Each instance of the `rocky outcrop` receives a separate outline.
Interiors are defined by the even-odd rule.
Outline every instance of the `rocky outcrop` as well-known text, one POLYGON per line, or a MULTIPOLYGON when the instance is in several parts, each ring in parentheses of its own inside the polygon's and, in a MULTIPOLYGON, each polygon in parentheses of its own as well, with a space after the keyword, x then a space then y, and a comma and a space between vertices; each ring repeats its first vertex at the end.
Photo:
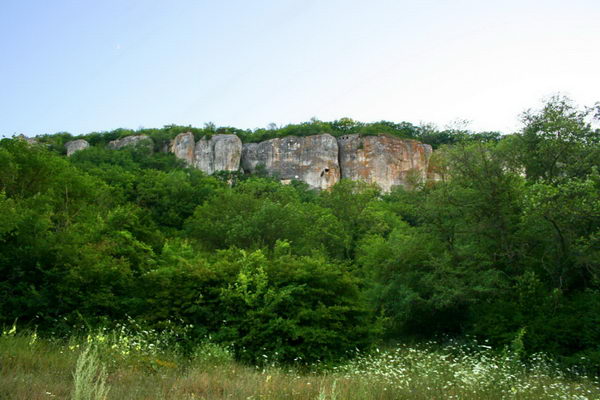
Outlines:
POLYGON ((431 146, 414 140, 396 138, 382 135, 373 136, 346 135, 338 138, 340 167, 342 172, 342 178, 364 181, 377 184, 384 191, 389 192, 393 186, 399 185, 409 187, 419 182, 427 180, 428 164, 432 151, 431 146))
MULTIPOLYGON (((314 189, 329 189, 342 178, 361 180, 378 185, 383 191, 388 192, 395 186, 412 187, 417 184, 434 179, 436 175, 429 164, 432 149, 429 145, 413 140, 384 135, 373 136, 347 135, 338 138, 325 134, 303 137, 291 136, 273 139, 257 143, 242 144, 238 136, 230 134, 219 134, 203 138, 196 142, 191 132, 178 134, 170 143, 168 150, 188 165, 209 174, 221 171, 239 171, 241 167, 245 173, 256 173, 262 171, 286 184, 293 180, 303 181, 314 189)), ((123 138, 109 143, 109 148, 117 149, 125 146, 139 144, 147 141, 152 144, 151 139, 143 134, 123 138)), ((66 149, 68 154, 85 147, 76 147, 73 140, 73 150, 66 149)))
POLYGON ((153 145, 152 139, 146 135, 131 135, 133 136, 128 136, 115 140, 108 142, 108 148, 113 150, 120 149, 127 146, 135 146, 142 145, 146 146, 150 149, 152 149, 153 145))
POLYGON ((89 143, 86 140, 82 139, 78 139, 76 140, 70 141, 65 143, 66 152, 67 156, 71 156, 74 153, 78 151, 83 150, 89 147, 89 143))
POLYGON ((172 140, 170 144, 169 151, 174 154, 176 158, 181 159, 185 161, 187 165, 192 166, 194 162, 195 141, 194 136, 190 131, 186 133, 182 133, 178 135, 172 140))
POLYGON ((212 174, 219 171, 239 171, 242 149, 242 143, 238 136, 230 134, 218 134, 213 136, 209 139, 203 138, 196 143, 194 153, 193 166, 208 174, 212 174))
POLYGON ((240 167, 240 163, 242 150, 242 142, 236 135, 228 134, 217 134, 209 138, 205 137, 197 142, 194 139, 194 135, 190 132, 178 134, 170 143, 169 151, 174 154, 177 158, 184 160, 187 165, 194 167, 208 174, 212 174, 219 171, 238 171, 240 167))
POLYGON ((305 182, 312 188, 327 189, 340 180, 340 167, 338 163, 338 145, 336 139, 328 134, 303 137, 290 136, 268 140, 260 143, 244 144, 242 155, 242 167, 246 172, 255 173, 259 168, 263 168, 270 175, 278 178, 284 182, 292 180, 299 180, 305 182))

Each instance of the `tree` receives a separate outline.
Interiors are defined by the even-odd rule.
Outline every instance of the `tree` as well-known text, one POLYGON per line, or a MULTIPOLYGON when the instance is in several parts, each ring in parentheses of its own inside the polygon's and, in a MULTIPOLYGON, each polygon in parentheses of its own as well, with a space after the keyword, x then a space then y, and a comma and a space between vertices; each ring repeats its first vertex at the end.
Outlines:
POLYGON ((522 224, 523 238, 530 246, 530 264, 538 267, 538 274, 546 278, 551 287, 565 291, 587 288, 600 288, 600 253, 598 249, 600 236, 600 176, 596 170, 585 179, 573 179, 552 185, 540 183, 528 187, 524 202, 525 206, 522 224))
POLYGON ((180 170, 165 172, 153 169, 138 172, 135 190, 135 201, 150 212, 154 220, 162 226, 181 229, 185 220, 191 216, 197 206, 202 204, 217 189, 223 187, 223 184, 213 177, 208 177, 196 170, 180 170))
POLYGON ((600 131, 593 128, 591 121, 596 120, 600 117, 600 102, 593 107, 582 109, 577 108, 569 98, 557 95, 550 98, 539 111, 529 110, 523 114, 522 120, 525 125, 522 131, 516 137, 515 145, 518 154, 517 159, 524 168, 528 181, 553 183, 559 180, 574 177, 582 178, 591 171, 591 167, 600 165, 600 131))
POLYGON ((279 241, 272 258, 268 258, 260 250, 251 253, 233 250, 235 257, 227 256, 239 271, 233 282, 224 289, 221 294, 223 325, 215 337, 219 340, 231 343, 239 359, 256 363, 268 361, 308 364, 318 361, 331 361, 350 356, 354 350, 368 348, 378 334, 378 326, 368 308, 358 279, 348 272, 343 265, 330 262, 322 257, 297 257, 289 253, 289 243, 279 241))
POLYGON ((342 257, 347 241, 347 233, 344 229, 340 220, 328 208, 309 202, 302 201, 303 189, 285 185, 266 179, 253 178, 242 182, 232 189, 225 189, 218 191, 202 205, 197 207, 192 217, 187 220, 185 226, 188 234, 206 247, 212 249, 223 249, 232 246, 248 249, 268 248, 273 249, 278 240, 286 240, 290 242, 294 253, 305 255, 320 251, 335 257, 342 257))

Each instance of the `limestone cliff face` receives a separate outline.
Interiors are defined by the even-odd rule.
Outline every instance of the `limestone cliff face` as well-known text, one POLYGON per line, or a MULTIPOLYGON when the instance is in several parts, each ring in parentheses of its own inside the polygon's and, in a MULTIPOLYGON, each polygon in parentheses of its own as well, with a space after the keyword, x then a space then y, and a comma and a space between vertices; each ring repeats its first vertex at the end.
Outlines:
MULTIPOLYGON (((283 183, 299 179, 315 189, 329 189, 342 178, 361 180, 378 185, 383 191, 388 192, 395 186, 401 185, 407 187, 428 180, 435 180, 435 175, 429 163, 432 150, 431 146, 412 140, 383 135, 371 136, 348 135, 336 138, 328 134, 301 137, 291 136, 273 139, 257 143, 243 144, 237 135, 219 134, 195 142, 192 132, 178 134, 169 145, 169 151, 188 165, 210 174, 220 171, 239 171, 241 167, 246 173, 255 173, 262 168, 271 176, 279 178, 283 183)), ((109 143, 109 148, 116 149, 148 141, 151 145, 151 139, 144 135, 126 137, 109 143)), ((86 147, 87 142, 79 140, 67 143, 67 155, 86 147)))
POLYGON ((85 149, 89 147, 89 143, 85 140, 83 139, 79 139, 77 140, 70 141, 66 143, 65 142, 66 153, 67 151, 67 156, 71 156, 74 153, 81 150, 85 149))
POLYGON ((432 152, 431 146, 414 140, 402 139, 380 135, 360 137, 359 135, 347 135, 338 138, 340 167, 342 172, 342 178, 364 181, 377 184, 382 190, 388 192, 394 186, 400 185, 408 187, 417 181, 425 181, 427 177, 429 159, 432 152))
POLYGON ((193 165, 197 168, 208 174, 212 174, 219 171, 239 171, 242 149, 242 142, 236 135, 228 134, 218 134, 213 136, 209 139, 203 138, 196 143, 194 153, 194 158, 193 165))
POLYGON ((178 135, 172 140, 170 144, 169 151, 174 154, 176 158, 181 159, 185 161, 187 165, 192 166, 194 163, 194 158, 195 142, 194 135, 190 132, 182 133, 178 135))
POLYGON ((146 135, 134 135, 132 136, 128 136, 115 140, 108 142, 108 148, 113 150, 120 149, 127 146, 147 145, 150 150, 153 142, 151 138, 146 135))
POLYGON ((208 174, 212 174, 219 171, 239 171, 242 149, 242 144, 240 139, 236 135, 226 134, 213 135, 210 139, 203 138, 196 143, 192 132, 178 134, 171 143, 169 151, 175 155, 176 157, 185 161, 187 165, 197 168, 208 174))
POLYGON ((328 134, 304 137, 291 136, 269 140, 259 143, 251 143, 243 145, 242 160, 242 167, 246 172, 253 173, 262 166, 269 175, 277 177, 285 183, 295 179, 307 183, 311 188, 328 189, 340 180, 340 167, 338 163, 338 145, 336 139, 328 134))

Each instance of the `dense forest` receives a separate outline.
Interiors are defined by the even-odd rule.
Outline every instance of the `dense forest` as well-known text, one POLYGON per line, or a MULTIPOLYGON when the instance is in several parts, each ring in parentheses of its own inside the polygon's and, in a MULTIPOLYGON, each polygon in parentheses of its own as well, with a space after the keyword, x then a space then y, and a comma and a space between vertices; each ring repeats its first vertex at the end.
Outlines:
POLYGON ((210 125, 200 128, 169 126, 162 129, 120 130, 82 135, 92 146, 66 159, 63 144, 73 137, 65 133, 37 137, 38 145, 17 138, 0 140, 0 325, 20 324, 50 336, 68 335, 76 329, 92 329, 130 321, 148 328, 178 330, 184 348, 207 339, 230 346, 238 360, 259 364, 265 355, 284 363, 306 363, 351 357, 354 351, 389 342, 472 337, 486 340, 499 351, 508 348, 521 354, 548 353, 566 365, 583 364, 599 372, 600 350, 600 131, 594 124, 600 117, 600 106, 580 108, 564 97, 553 97, 541 109, 524 112, 522 130, 509 135, 418 127, 408 123, 360 123, 347 119, 329 122, 315 120, 302 124, 249 131, 210 125), (358 133, 364 135, 384 133, 424 141, 435 148, 433 162, 441 179, 406 191, 399 187, 387 194, 363 182, 342 180, 329 191, 315 191, 298 181, 286 186, 268 177, 224 174, 209 176, 185 166, 172 155, 140 148, 106 149, 106 142, 135 133, 149 134, 158 148, 179 133, 188 131, 199 137, 216 133, 235 133, 247 143, 287 135, 358 133))

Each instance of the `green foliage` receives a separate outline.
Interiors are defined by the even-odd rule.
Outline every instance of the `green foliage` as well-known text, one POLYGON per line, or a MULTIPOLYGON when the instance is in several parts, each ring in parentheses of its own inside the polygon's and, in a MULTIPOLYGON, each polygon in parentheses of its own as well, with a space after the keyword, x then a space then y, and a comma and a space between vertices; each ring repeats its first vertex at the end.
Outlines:
POLYGON ((378 201, 379 191, 376 186, 367 184, 359 181, 342 180, 333 187, 331 191, 322 193, 319 202, 322 206, 328 209, 342 223, 342 230, 345 234, 344 255, 347 258, 353 258, 357 241, 360 237, 381 225, 383 221, 377 221, 379 215, 369 207, 378 201))
POLYGON ((353 134, 366 135, 364 136, 385 134, 405 138, 413 138, 417 136, 419 132, 419 128, 407 122, 396 123, 389 121, 381 121, 370 123, 365 123, 354 120, 350 118, 345 117, 331 122, 325 122, 314 119, 307 123, 296 125, 289 125, 274 131, 277 135, 284 136, 292 135, 301 136, 323 133, 328 133, 334 136, 339 136, 353 134))
POLYGON ((524 113, 522 117, 525 127, 515 138, 516 156, 518 162, 522 165, 529 180, 553 183, 560 179, 575 177, 582 178, 589 173, 593 166, 600 167, 600 131, 594 128, 591 121, 600 117, 600 104, 583 110, 578 109, 568 97, 554 96, 548 100, 540 111, 534 111, 530 110, 524 113))
POLYGON ((235 246, 247 249, 255 249, 263 247, 273 248, 277 240, 287 240, 293 243, 294 252, 298 254, 309 254, 319 250, 334 256, 341 256, 347 241, 341 220, 328 209, 313 203, 302 201, 303 190, 292 186, 284 186, 271 180, 255 178, 243 181, 233 188, 221 190, 196 209, 193 216, 186 223, 186 230, 190 237, 197 239, 207 249, 222 249, 235 246))
POLYGON ((586 287, 598 287, 600 275, 600 264, 597 252, 592 249, 597 247, 600 228, 600 179, 595 169, 585 180, 575 179, 554 185, 544 184, 535 184, 529 187, 524 201, 525 207, 523 218, 524 232, 529 242, 536 246, 534 256, 538 261, 535 266, 544 274, 554 287, 564 290, 586 287))
POLYGON ((172 320, 183 322, 184 326, 192 325, 194 338, 202 338, 216 329, 222 321, 219 297, 221 288, 231 279, 231 273, 222 269, 217 269, 207 260, 195 251, 187 241, 178 239, 171 239, 165 243, 158 261, 158 266, 139 278, 138 294, 140 302, 137 314, 147 323, 158 328, 162 328, 172 320))
POLYGON ((117 324, 132 317, 150 331, 177 332, 179 347, 191 354, 200 343, 217 358, 233 356, 251 363, 303 363, 344 358, 356 348, 368 348, 383 334, 388 340, 423 339, 440 335, 475 335, 523 360, 535 352, 548 351, 567 365, 583 364, 595 373, 600 362, 600 165, 600 137, 592 122, 598 115, 598 107, 580 110, 567 99, 554 96, 541 110, 526 112, 522 131, 503 138, 493 132, 474 133, 463 129, 438 130, 432 127, 388 122, 362 123, 346 118, 331 122, 316 121, 250 131, 207 124, 203 129, 168 125, 162 129, 118 130, 84 136, 93 146, 65 158, 62 145, 73 137, 65 133, 40 137, 36 145, 17 138, 0 140, 0 325, 11 326, 15 321, 37 327, 41 334, 61 335, 75 328, 117 324), (436 148, 431 165, 440 180, 383 194, 370 184, 342 180, 329 191, 315 192, 299 181, 286 186, 269 177, 224 173, 208 176, 161 151, 176 134, 190 131, 197 139, 219 133, 234 133, 247 142, 289 135, 333 134, 387 135, 424 140, 436 148), (113 151, 105 146, 109 141, 132 134, 144 134, 153 138, 156 152, 134 147, 113 151))
POLYGON ((445 145, 454 145, 460 143, 466 144, 469 143, 495 143, 499 141, 501 137, 500 132, 473 132, 463 129, 449 129, 439 130, 434 126, 430 124, 421 125, 412 137, 424 143, 430 144, 435 150, 445 145))
POLYGON ((213 191, 223 186, 217 179, 204 176, 199 170, 180 170, 167 173, 157 170, 150 169, 139 174, 137 184, 135 189, 136 203, 149 210, 152 215, 153 220, 163 226, 176 228, 180 229, 186 219, 192 215, 196 206, 203 203, 213 191))
POLYGON ((289 243, 278 241, 274 257, 269 259, 260 251, 249 253, 239 250, 234 262, 239 271, 233 282, 223 289, 221 296, 223 304, 222 313, 224 320, 223 326, 215 337, 230 343, 240 359, 257 363, 273 361, 290 363, 294 362, 303 364, 321 360, 333 360, 349 355, 352 350, 368 347, 377 333, 377 327, 361 296, 357 280, 341 265, 331 263, 321 257, 299 257, 289 254, 289 243))

